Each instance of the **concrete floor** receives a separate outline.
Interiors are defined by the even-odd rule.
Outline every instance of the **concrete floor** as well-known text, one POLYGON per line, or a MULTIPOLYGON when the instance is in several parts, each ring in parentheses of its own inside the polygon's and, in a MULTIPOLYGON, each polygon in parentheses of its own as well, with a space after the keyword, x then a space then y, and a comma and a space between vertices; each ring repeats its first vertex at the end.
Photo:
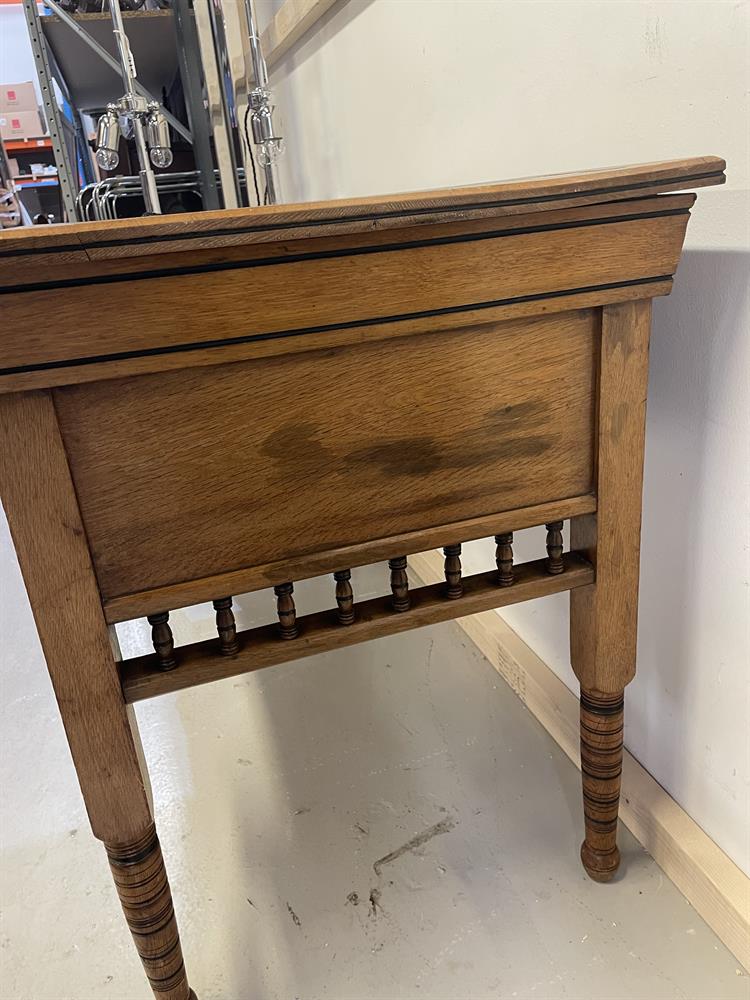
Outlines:
MULTIPOLYGON (((176 902, 189 974, 200 1000, 407 1000, 506 1000, 616 1000, 746 1000, 749 981, 723 946, 629 834, 622 829, 623 875, 607 887, 589 882, 577 861, 582 823, 578 772, 455 625, 443 625, 144 703, 137 711, 154 786, 158 823, 176 902)), ((136 1000, 150 996, 116 900, 102 848, 91 838, 32 621, 4 525, 0 525, 2 672, 2 906, 0 995, 6 1000, 136 1000)), ((176 633, 185 642, 210 631, 210 610, 204 606, 172 617, 176 633)), ((268 594, 238 602, 241 624, 270 619, 274 611, 268 594)), ((297 588, 302 611, 331 602, 329 581, 297 588)), ((359 596, 382 592, 387 572, 378 568, 354 574, 359 596)), ((125 656, 144 648, 147 633, 139 622, 120 631, 125 656)))

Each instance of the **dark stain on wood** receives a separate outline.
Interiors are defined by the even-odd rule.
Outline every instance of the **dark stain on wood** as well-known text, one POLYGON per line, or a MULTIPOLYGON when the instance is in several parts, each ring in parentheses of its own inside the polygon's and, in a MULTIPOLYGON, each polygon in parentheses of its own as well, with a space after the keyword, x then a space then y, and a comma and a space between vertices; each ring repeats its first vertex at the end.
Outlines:
POLYGON ((440 449, 432 438, 422 435, 379 443, 364 449, 358 449, 345 456, 346 463, 374 466, 381 475, 422 477, 441 470, 454 469, 458 470, 469 469, 496 459, 512 461, 526 457, 539 457, 554 447, 557 435, 547 434, 504 437, 497 437, 498 430, 482 428, 467 433, 460 441, 460 446, 440 449))
POLYGON ((319 438, 320 429, 314 423, 306 422, 304 423, 292 423, 282 426, 275 430, 263 440, 259 447, 259 451, 266 456, 284 463, 299 462, 310 465, 329 465, 334 457, 319 438))

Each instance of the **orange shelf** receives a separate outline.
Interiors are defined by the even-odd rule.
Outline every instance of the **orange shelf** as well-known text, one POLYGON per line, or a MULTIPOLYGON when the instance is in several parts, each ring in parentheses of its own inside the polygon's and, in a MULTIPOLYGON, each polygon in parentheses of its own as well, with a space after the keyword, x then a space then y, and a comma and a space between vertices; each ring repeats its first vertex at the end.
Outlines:
POLYGON ((52 149, 51 139, 44 137, 42 138, 34 138, 23 140, 4 140, 5 149, 9 153, 28 151, 32 151, 38 149, 52 149))
POLYGON ((27 178, 14 178, 13 183, 17 189, 24 188, 55 187, 59 186, 59 181, 57 176, 51 177, 27 178))

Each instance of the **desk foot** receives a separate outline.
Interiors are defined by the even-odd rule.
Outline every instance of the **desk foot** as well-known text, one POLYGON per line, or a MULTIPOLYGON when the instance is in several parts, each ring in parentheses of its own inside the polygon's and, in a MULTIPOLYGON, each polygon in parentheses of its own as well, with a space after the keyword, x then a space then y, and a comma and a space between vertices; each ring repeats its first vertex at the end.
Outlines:
POLYGON ((581 848, 581 860, 589 876, 599 882, 609 881, 617 871, 620 861, 620 855, 616 843, 623 751, 623 721, 624 693, 606 694, 582 689, 580 703, 581 760, 585 827, 585 839, 581 848))
POLYGON ((157 1000, 196 1000, 195 995, 188 985, 169 885, 156 830, 153 823, 138 840, 127 844, 117 845, 105 844, 110 865, 123 909, 145 971, 157 1000))
POLYGON ((616 845, 611 852, 607 853, 593 851, 584 839, 581 848, 580 855, 584 869, 592 880, 603 883, 610 881, 618 869, 620 862, 620 854, 616 845))

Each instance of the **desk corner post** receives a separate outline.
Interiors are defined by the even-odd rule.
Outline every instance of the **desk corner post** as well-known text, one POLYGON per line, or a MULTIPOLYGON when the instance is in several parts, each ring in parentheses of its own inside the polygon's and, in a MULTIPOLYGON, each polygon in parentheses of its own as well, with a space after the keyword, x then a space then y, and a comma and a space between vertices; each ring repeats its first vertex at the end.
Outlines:
POLYGON ((132 710, 125 703, 84 528, 51 393, 47 391, 0 395, 0 492, 94 836, 104 842, 120 900, 151 985, 157 1000, 195 1000, 187 983, 168 881, 154 824, 148 779, 132 710))
POLYGON ((643 465, 651 303, 650 299, 602 307, 596 447, 597 513, 571 519, 571 548, 583 552, 596 568, 595 583, 571 592, 570 641, 572 666, 581 686, 581 756, 585 836, 580 855, 587 873, 597 881, 610 881, 620 862, 616 839, 623 752, 623 724, 624 688, 635 675, 643 465))

